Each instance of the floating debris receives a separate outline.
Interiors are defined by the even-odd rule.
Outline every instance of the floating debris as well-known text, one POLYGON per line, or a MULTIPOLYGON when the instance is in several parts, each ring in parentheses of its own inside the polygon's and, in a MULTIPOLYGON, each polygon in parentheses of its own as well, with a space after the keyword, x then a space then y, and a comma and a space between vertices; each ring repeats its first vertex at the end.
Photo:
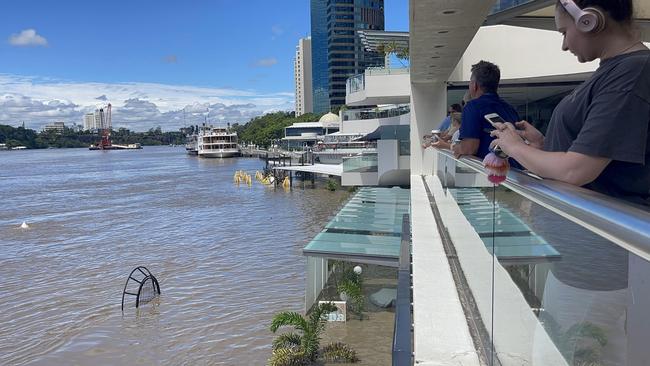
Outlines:
POLYGON ((236 171, 234 176, 233 179, 235 183, 239 186, 240 183, 246 183, 249 187, 252 186, 252 178, 249 174, 242 170, 243 171, 236 171))

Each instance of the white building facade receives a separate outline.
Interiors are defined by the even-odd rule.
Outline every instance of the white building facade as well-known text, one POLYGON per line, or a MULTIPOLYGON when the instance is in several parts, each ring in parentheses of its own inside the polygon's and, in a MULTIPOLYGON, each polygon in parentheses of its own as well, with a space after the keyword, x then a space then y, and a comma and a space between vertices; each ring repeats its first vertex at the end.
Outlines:
POLYGON ((92 129, 103 129, 105 124, 105 115, 104 110, 105 109, 101 108, 100 109, 96 109, 94 115, 94 128, 92 129))
POLYGON ((93 113, 88 113, 84 115, 83 128, 85 130, 91 130, 96 129, 95 120, 95 114, 93 113))
POLYGON ((312 78, 311 37, 300 39, 296 48, 296 53, 294 61, 295 98, 295 105, 296 117, 304 114, 313 112, 312 78))

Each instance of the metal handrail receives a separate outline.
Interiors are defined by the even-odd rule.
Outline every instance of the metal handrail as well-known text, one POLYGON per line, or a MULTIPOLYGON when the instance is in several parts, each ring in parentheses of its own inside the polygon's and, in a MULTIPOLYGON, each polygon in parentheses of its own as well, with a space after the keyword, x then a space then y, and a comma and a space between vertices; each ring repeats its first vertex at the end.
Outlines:
POLYGON ((399 262, 397 295, 395 309, 395 318, 393 338, 392 361, 392 366, 408 366, 413 365, 412 336, 412 325, 413 323, 411 305, 411 260, 410 245, 411 243, 409 214, 404 214, 402 222, 402 231, 399 262))
MULTIPOLYGON (((506 181, 501 184, 524 197, 613 242, 627 250, 650 261, 650 210, 641 207, 588 189, 549 179, 543 179, 516 169, 511 169, 507 176, 506 181)), ((481 174, 485 175, 485 170, 481 161, 475 157, 466 157, 456 158, 451 151, 436 149, 438 153, 463 164, 481 174)))

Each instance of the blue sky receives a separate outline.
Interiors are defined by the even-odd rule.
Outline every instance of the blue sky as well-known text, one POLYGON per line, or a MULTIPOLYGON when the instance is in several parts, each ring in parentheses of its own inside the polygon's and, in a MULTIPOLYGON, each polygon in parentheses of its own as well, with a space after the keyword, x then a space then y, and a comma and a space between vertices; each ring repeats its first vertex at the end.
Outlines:
MULTIPOLYGON (((297 40, 310 33, 309 0, 244 1, 238 0, 189 1, 136 0, 99 2, 88 1, 4 1, 0 3, 0 123, 17 124, 17 118, 36 128, 54 120, 80 123, 82 114, 109 100, 115 106, 116 116, 115 124, 141 130, 160 123, 164 129, 178 128, 178 111, 187 106, 198 111, 210 107, 212 117, 218 120, 246 120, 256 114, 272 110, 290 110, 293 106, 293 60, 297 40)), ((408 30, 408 0, 386 0, 386 30, 408 30)))

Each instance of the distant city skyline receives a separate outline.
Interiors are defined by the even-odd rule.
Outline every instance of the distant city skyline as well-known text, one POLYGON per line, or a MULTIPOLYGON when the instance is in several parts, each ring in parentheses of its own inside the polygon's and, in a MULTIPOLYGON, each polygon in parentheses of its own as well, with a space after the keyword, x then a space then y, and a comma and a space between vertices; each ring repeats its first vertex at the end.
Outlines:
MULTIPOLYGON (((0 123, 18 126, 23 120, 28 128, 40 129, 46 124, 56 121, 83 124, 84 115, 109 102, 114 106, 113 126, 141 131, 158 126, 166 130, 173 130, 191 124, 201 123, 208 108, 210 122, 245 122, 265 112, 294 109, 293 61, 297 40, 310 34, 309 1, 296 1, 281 7, 277 2, 257 1, 239 2, 234 0, 200 1, 189 6, 173 1, 111 2, 110 6, 85 2, 53 3, 45 0, 28 3, 7 2, 0 5, 0 123)), ((387 29, 408 30, 408 2, 404 0, 386 0, 387 29)))

